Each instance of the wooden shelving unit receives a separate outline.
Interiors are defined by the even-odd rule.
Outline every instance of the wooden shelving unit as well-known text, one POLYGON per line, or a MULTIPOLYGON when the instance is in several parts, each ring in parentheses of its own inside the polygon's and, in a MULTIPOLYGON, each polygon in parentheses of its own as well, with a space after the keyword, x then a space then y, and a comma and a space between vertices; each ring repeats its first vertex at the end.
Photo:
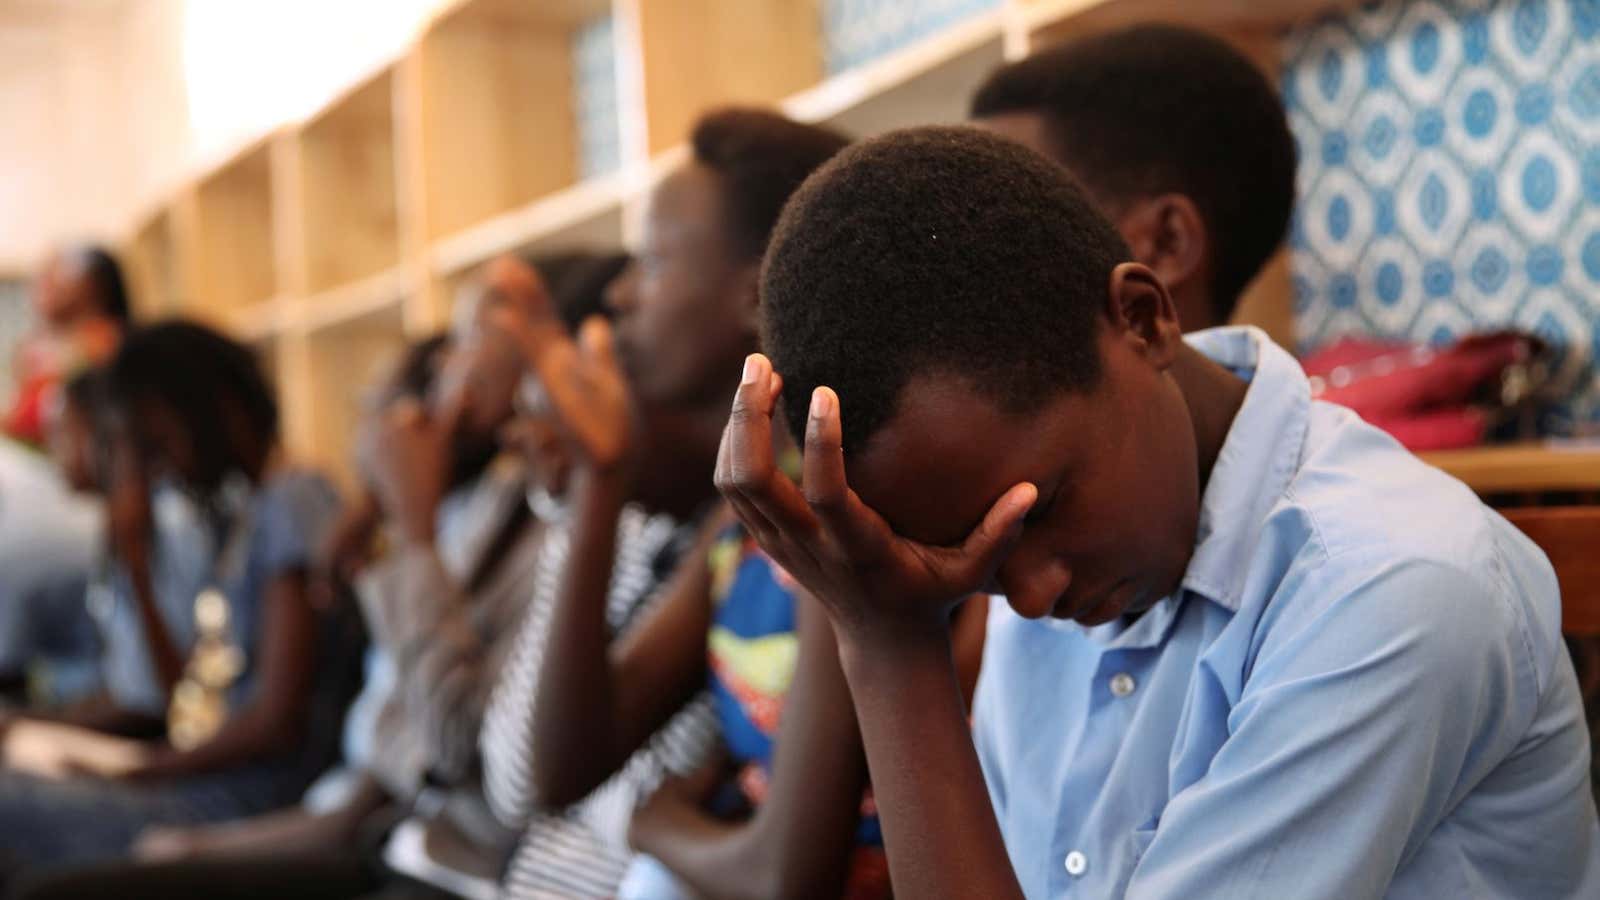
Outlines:
POLYGON ((372 307, 369 311, 311 331, 306 339, 305 359, 295 361, 306 367, 314 398, 307 421, 299 425, 310 428, 316 440, 300 454, 332 471, 348 472, 363 411, 362 401, 368 388, 379 378, 404 342, 406 332, 401 302, 372 307))
POLYGON ((270 146, 265 142, 249 149, 198 183, 194 192, 194 246, 192 260, 196 272, 195 297, 188 298, 191 304, 204 298, 204 311, 227 314, 264 306, 278 293, 274 245, 270 146))
MULTIPOLYGON (((130 228, 123 248, 142 316, 185 314, 218 323, 257 348, 280 390, 286 439, 293 454, 347 473, 360 392, 406 340, 444 325, 456 290, 479 265, 500 253, 618 248, 632 243, 651 183, 684 158, 688 129, 702 109, 729 103, 762 104, 860 136, 918 124, 961 121, 974 86, 995 66, 1061 40, 1139 21, 1172 21, 1216 31, 1274 70, 1278 35, 1296 22, 1352 0, 1213 0, 1011 0, 856 68, 825 77, 818 0, 450 0, 425 24, 401 56, 369 74, 313 115, 262 137, 191 177, 130 228), (602 172, 585 163, 584 109, 576 51, 581 34, 610 34, 614 91, 616 157, 602 172)), ((1245 317, 1282 333, 1289 310, 1287 267, 1279 264, 1262 277, 1245 302, 1245 317)))
POLYGON ((173 214, 170 208, 163 208, 152 215, 138 226, 124 247, 123 254, 137 315, 148 318, 156 318, 174 313, 179 305, 179 300, 186 292, 179 263, 177 242, 174 237, 173 214))

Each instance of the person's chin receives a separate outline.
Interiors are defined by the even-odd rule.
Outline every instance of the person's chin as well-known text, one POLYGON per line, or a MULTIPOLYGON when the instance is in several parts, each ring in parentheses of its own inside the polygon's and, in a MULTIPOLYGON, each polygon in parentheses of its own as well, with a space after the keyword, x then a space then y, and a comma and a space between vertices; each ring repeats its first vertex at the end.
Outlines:
POLYGON ((1136 594, 1133 587, 1125 582, 1115 585, 1101 595, 1074 602, 1062 597, 1052 615, 1058 618, 1073 620, 1086 627, 1092 627, 1114 620, 1126 612, 1136 594))

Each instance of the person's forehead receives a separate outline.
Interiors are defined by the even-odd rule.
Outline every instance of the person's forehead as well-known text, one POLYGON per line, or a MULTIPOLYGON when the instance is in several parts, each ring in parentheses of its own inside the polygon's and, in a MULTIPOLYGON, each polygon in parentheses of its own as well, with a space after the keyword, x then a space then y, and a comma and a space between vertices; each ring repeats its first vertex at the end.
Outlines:
MULTIPOLYGON (((958 377, 925 374, 914 379, 902 389, 894 416, 870 438, 866 446, 847 464, 851 485, 867 504, 879 512, 902 535, 929 543, 950 544, 962 540, 1006 490, 1019 482, 1051 479, 1071 462, 1063 404, 1073 399, 1067 394, 1030 413, 1009 412, 958 377)), ((841 396, 841 414, 849 416, 849 399, 841 396)))
POLYGON ((653 228, 677 230, 714 228, 720 220, 720 187, 715 172, 698 162, 691 161, 676 168, 658 183, 651 197, 648 219, 653 228))

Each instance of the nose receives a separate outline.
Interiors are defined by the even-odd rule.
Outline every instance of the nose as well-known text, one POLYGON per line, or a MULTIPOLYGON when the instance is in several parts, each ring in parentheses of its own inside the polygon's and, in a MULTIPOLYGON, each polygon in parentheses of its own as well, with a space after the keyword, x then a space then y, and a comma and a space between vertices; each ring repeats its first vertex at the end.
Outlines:
POLYGON ((606 287, 603 300, 606 309, 619 318, 635 306, 637 278, 637 262, 631 261, 606 287))
POLYGON ((1018 614, 1028 618, 1041 618, 1051 614, 1060 599, 1070 587, 1073 577, 1071 566, 1057 555, 1023 552, 1025 548, 1020 548, 1000 566, 995 578, 1010 604, 1018 614))

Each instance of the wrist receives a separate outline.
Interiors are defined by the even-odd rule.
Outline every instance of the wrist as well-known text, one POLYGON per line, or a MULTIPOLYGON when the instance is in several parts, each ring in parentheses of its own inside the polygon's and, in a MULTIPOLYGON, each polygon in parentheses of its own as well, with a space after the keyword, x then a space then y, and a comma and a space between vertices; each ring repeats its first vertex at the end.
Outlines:
POLYGON ((427 548, 432 546, 435 540, 439 501, 432 499, 425 499, 417 502, 395 504, 396 512, 395 523, 400 541, 406 546, 427 548))
POLYGON ((576 509, 615 514, 626 504, 629 492, 628 480, 619 467, 597 466, 582 462, 574 468, 569 485, 569 493, 576 509))
POLYGON ((432 516, 424 517, 420 516, 408 517, 400 523, 399 536, 403 547, 422 550, 431 549, 434 545, 436 535, 432 522, 432 516))
POLYGON ((855 682, 858 678, 872 680, 886 676, 890 678, 902 677, 906 672, 955 670, 948 627, 942 623, 919 623, 894 623, 876 627, 861 625, 848 628, 835 627, 841 666, 850 681, 855 682))
POLYGON ((682 832, 683 817, 694 812, 684 799, 671 791, 658 788, 656 792, 643 802, 635 811, 630 821, 628 833, 628 843, 635 851, 658 856, 661 836, 682 832))

